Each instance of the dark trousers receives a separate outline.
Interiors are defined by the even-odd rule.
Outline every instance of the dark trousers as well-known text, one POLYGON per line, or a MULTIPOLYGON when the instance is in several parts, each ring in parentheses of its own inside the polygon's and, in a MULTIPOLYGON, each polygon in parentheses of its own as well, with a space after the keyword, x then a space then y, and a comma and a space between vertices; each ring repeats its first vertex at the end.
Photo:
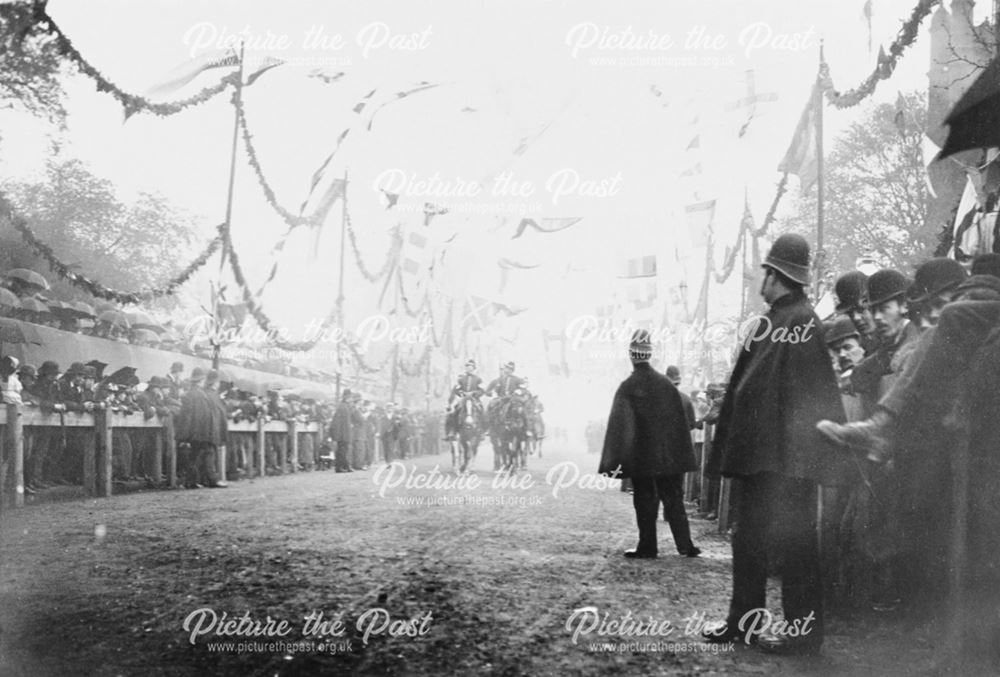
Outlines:
POLYGON ((678 552, 685 554, 692 546, 688 522, 683 503, 683 492, 682 487, 683 475, 632 478, 633 492, 633 501, 639 534, 638 550, 643 553, 653 554, 658 553, 656 526, 661 500, 669 503, 669 522, 678 552))
POLYGON ((775 567, 782 579, 782 601, 786 621, 804 620, 812 612, 814 620, 809 624, 810 632, 803 638, 821 644, 823 637, 822 589, 817 542, 817 486, 814 482, 771 473, 761 473, 736 480, 735 526, 732 540, 733 562, 733 594, 727 623, 737 629, 740 618, 752 610, 766 608, 766 588, 769 555, 776 556, 775 567))
POLYGON ((684 474, 658 477, 656 482, 659 499, 663 503, 664 518, 669 524, 677 552, 681 554, 687 554, 694 546, 690 534, 690 529, 684 502, 684 474))
POLYGON ((350 452, 351 442, 347 440, 340 440, 335 442, 336 447, 335 452, 335 459, 334 463, 336 471, 345 471, 350 470, 350 452))

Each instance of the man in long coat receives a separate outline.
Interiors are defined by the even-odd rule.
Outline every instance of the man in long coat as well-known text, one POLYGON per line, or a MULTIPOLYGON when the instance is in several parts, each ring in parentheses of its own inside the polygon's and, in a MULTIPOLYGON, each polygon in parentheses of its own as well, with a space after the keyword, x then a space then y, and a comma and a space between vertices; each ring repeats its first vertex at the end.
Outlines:
POLYGON ((627 558, 655 558, 658 554, 656 525, 661 495, 669 498, 669 505, 665 509, 677 549, 680 554, 693 557, 701 553, 691 540, 689 526, 683 502, 683 474, 697 468, 687 421, 679 392, 666 376, 655 371, 648 363, 653 352, 649 332, 638 330, 633 337, 629 349, 633 370, 632 375, 621 383, 614 397, 598 473, 633 479, 633 501, 639 534, 638 547, 623 553, 627 558))
POLYGON ((345 389, 342 394, 341 401, 337 407, 329 428, 329 437, 335 444, 335 471, 339 473, 344 472, 351 472, 350 461, 350 451, 352 443, 352 416, 353 412, 352 399, 352 393, 350 389, 345 389))
POLYGON ((190 387, 181 399, 181 407, 176 420, 176 438, 179 443, 189 443, 191 450, 191 455, 187 485, 192 486, 203 483, 211 488, 221 488, 227 485, 218 481, 216 457, 216 445, 219 439, 221 423, 218 419, 218 411, 203 388, 206 375, 205 370, 197 366, 191 373, 190 387))
POLYGON ((759 638, 762 649, 779 653, 818 653, 823 640, 822 592, 817 539, 817 483, 843 483, 848 459, 818 435, 815 426, 820 419, 845 420, 837 383, 823 337, 820 323, 803 290, 809 282, 809 246, 802 236, 787 233, 776 240, 764 263, 765 272, 761 293, 770 308, 745 339, 730 380, 720 414, 709 468, 734 479, 733 594, 725 624, 704 634, 707 641, 752 641, 758 638, 747 632, 756 610, 765 609, 768 554, 777 553, 782 585, 782 600, 785 621, 799 630, 796 637, 759 638))

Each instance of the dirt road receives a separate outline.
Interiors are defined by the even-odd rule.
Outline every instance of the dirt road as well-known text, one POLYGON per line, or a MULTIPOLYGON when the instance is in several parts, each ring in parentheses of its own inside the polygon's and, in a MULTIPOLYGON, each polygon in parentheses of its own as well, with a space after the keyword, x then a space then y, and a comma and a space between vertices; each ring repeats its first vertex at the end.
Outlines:
POLYGON ((743 647, 715 652, 692 636, 700 618, 719 619, 726 610, 730 581, 729 545, 708 521, 693 520, 693 532, 705 554, 696 560, 675 555, 665 523, 660 532, 661 557, 654 561, 624 560, 621 550, 634 546, 635 530, 630 497, 596 480, 594 456, 549 453, 510 483, 497 483, 483 449, 471 475, 457 480, 445 456, 417 459, 399 467, 346 474, 316 472, 233 483, 228 490, 158 491, 38 506, 5 514, 0 522, 0 675, 291 675, 384 674, 391 675, 804 674, 919 675, 940 660, 938 633, 931 623, 913 628, 891 618, 831 623, 822 659, 779 659, 743 647), (621 636, 596 620, 631 617, 656 626, 642 636, 621 636))

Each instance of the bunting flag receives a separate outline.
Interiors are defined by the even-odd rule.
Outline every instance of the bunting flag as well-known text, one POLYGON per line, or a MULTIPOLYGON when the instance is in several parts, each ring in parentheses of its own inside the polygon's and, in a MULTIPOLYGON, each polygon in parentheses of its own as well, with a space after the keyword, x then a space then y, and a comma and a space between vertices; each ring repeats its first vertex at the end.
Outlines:
POLYGON ((469 294, 467 294, 464 306, 463 318, 461 324, 465 327, 471 327, 476 329, 483 330, 492 322, 492 315, 495 311, 493 307, 493 303, 487 299, 469 294))
POLYGON ((318 79, 326 84, 329 84, 337 82, 347 74, 342 71, 334 71, 324 68, 318 68, 311 71, 306 77, 318 79))
POLYGON ((384 189, 380 188, 380 190, 384 197, 385 209, 387 211, 393 208, 397 203, 400 197, 400 195, 396 193, 389 192, 384 189))
POLYGON ((686 148, 687 151, 696 150, 700 148, 700 135, 696 134, 691 140, 688 144, 686 148))
POLYGON ((429 238, 421 232, 411 230, 408 234, 404 245, 402 265, 403 272, 413 275, 422 275, 429 270, 432 260, 432 253, 429 238))
MULTIPOLYGON (((430 83, 425 81, 420 83, 415 87, 408 90, 395 93, 389 100, 384 102, 375 108, 367 124, 367 130, 371 131, 375 116, 380 111, 391 104, 415 94, 433 89, 441 85, 436 83, 430 83)), ((367 98, 374 94, 375 90, 372 91, 367 98)))
POLYGON ((566 229, 582 220, 582 217, 564 217, 560 218, 544 218, 539 221, 529 218, 522 218, 515 233, 511 239, 517 239, 525 233, 526 229, 530 227, 540 232, 547 233, 555 232, 566 229))
POLYGON ((714 199, 687 205, 685 209, 692 246, 699 247, 706 246, 713 228, 716 203, 714 199))
POLYGON ((534 264, 532 265, 520 263, 507 258, 501 258, 497 260, 497 264, 500 269, 500 278, 499 293, 504 293, 509 279, 509 274, 511 270, 527 270, 537 268, 541 264, 534 264))
POLYGON ((341 132, 337 139, 333 150, 313 174, 310 183, 310 187, 306 198, 301 207, 301 211, 305 211, 306 206, 313 193, 325 174, 328 167, 333 158, 339 150, 344 140, 352 129, 348 127, 341 132))
POLYGON ((263 75, 273 69, 286 63, 284 60, 275 57, 267 56, 262 59, 250 75, 246 77, 244 86, 251 86, 263 75))
POLYGON ((213 50, 187 60, 169 72, 146 92, 146 97, 156 97, 168 95, 180 89, 194 80, 198 75, 207 70, 219 68, 234 68, 239 66, 239 57, 235 50, 231 48, 222 50, 213 50))
POLYGON ((493 302, 492 304, 491 311, 495 314, 501 313, 509 317, 512 317, 528 310, 528 307, 510 306, 506 304, 498 302, 493 302))
POLYGON ((692 178, 700 175, 703 173, 702 166, 700 161, 680 174, 681 178, 692 178))
POLYGON ((545 353, 549 366, 550 375, 569 377, 570 373, 566 358, 567 346, 567 339, 564 333, 543 331, 543 340, 545 353), (558 345, 558 353, 554 354, 552 348, 553 344, 558 345))
POLYGON ((435 216, 447 214, 450 211, 446 208, 425 201, 423 209, 424 217, 423 225, 426 227, 430 225, 431 221, 435 216))

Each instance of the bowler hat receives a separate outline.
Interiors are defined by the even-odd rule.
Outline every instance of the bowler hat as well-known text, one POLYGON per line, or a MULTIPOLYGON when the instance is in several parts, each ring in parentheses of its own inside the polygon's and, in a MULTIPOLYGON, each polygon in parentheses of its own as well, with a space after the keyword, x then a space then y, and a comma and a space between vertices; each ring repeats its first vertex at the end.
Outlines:
POLYGON ((868 276, 860 271, 854 270, 846 273, 837 278, 834 289, 837 300, 835 310, 839 313, 846 313, 856 308, 864 308, 868 303, 868 276))
POLYGON ((58 363, 54 361, 49 360, 43 362, 38 372, 38 376, 54 375, 59 373, 60 369, 58 363))
POLYGON ((469 359, 465 364, 466 367, 469 367, 476 368, 476 361, 473 359, 469 359))
POLYGON ((907 293, 908 300, 918 303, 924 303, 939 294, 954 288, 967 277, 964 267, 956 260, 944 257, 930 259, 919 266, 915 272, 914 281, 907 293))
POLYGON ((797 234, 789 233, 780 236, 773 244, 762 266, 775 269, 793 281, 806 286, 810 282, 809 259, 809 246, 805 238, 797 234))
POLYGON ((195 367, 191 372, 190 381, 199 381, 204 379, 206 375, 206 370, 200 367, 195 367))
POLYGON ((671 365, 667 367, 665 374, 669 380, 676 384, 680 382, 681 376, 679 368, 675 365, 671 365))
POLYGON ((853 322, 848 317, 840 316, 832 324, 825 328, 824 340, 827 346, 832 346, 847 338, 854 337, 859 339, 860 335, 853 322))
POLYGON ((166 378, 158 375, 154 375, 149 379, 147 387, 169 387, 170 383, 166 378))
POLYGON ((79 375, 81 376, 85 374, 85 365, 80 362, 72 362, 65 375, 70 377, 79 375))
POLYGON ((18 374, 23 377, 36 377, 37 372, 35 366, 28 364, 23 364, 18 370, 18 374))
POLYGON ((176 373, 184 371, 184 365, 181 361, 176 361, 171 365, 170 369, 170 373, 176 373))
POLYGON ((512 361, 508 361, 503 365, 505 369, 510 369, 508 370, 514 371, 515 369, 515 363, 512 361))
POLYGON ((890 269, 882 269, 873 274, 868 281, 868 288, 871 306, 877 305, 898 297, 903 297, 909 286, 909 282, 905 275, 898 271, 890 269))
POLYGON ((103 373, 104 369, 108 366, 108 364, 96 359, 88 362, 86 366, 94 368, 95 374, 94 378, 100 379, 103 378, 103 373))

